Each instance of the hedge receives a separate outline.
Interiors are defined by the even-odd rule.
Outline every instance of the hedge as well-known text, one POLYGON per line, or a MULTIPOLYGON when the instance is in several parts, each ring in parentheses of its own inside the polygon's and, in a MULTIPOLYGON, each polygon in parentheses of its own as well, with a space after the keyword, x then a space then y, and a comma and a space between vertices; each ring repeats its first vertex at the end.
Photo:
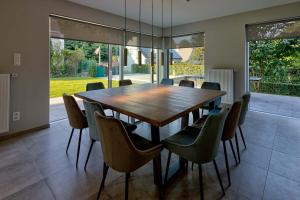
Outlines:
POLYGON ((253 92, 265 93, 272 94, 282 95, 295 96, 299 96, 300 98, 300 84, 282 83, 261 82, 259 82, 259 86, 258 88, 254 87, 254 83, 252 82, 250 82, 250 90, 253 92))
POLYGON ((181 64, 176 64, 170 65, 169 72, 169 74, 174 76, 183 75, 188 75, 186 74, 193 75, 200 75, 204 76, 204 67, 203 65, 199 65, 184 63, 179 63, 181 64))

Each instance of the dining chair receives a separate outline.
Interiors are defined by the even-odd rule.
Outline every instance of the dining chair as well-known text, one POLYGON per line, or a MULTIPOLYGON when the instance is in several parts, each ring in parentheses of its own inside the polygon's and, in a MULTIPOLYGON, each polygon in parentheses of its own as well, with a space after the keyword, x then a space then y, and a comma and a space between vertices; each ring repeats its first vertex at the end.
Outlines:
POLYGON ((94 90, 105 89, 105 87, 103 83, 101 82, 97 82, 93 83, 87 83, 86 87, 86 91, 90 91, 94 90))
MULTIPOLYGON (((147 140, 142 137, 135 134, 128 134, 122 123, 118 120, 113 118, 108 118, 104 116, 99 112, 95 112, 95 119, 98 132, 100 139, 104 162, 103 165, 103 175, 97 198, 99 199, 102 190, 104 186, 108 170, 110 168, 119 172, 125 173, 125 200, 129 199, 128 198, 128 185, 130 173, 141 167, 153 159, 156 166, 159 164, 158 156, 159 156, 162 149, 162 145, 161 144, 153 146, 151 142, 147 140)), ((158 177, 160 198, 162 198, 162 183, 161 172, 159 172, 155 175, 158 177)), ((159 171, 160 167, 156 167, 156 171, 159 171)))
MULTIPOLYGON (((221 97, 220 97, 215 100, 205 105, 201 108, 202 110, 202 114, 200 115, 203 115, 203 110, 207 110, 210 111, 216 109, 220 106, 221 102, 221 97)), ((221 90, 221 87, 219 83, 215 82, 208 82, 204 81, 201 87, 201 89, 219 90, 221 90)))
POLYGON ((173 79, 169 79, 163 78, 160 83, 160 84, 165 85, 174 85, 174 80, 173 79))
POLYGON ((240 156, 239 151, 238 140, 236 132, 237 127, 240 116, 242 104, 242 101, 235 101, 229 110, 225 122, 222 137, 223 147, 225 160, 227 176, 228 178, 228 184, 229 188, 231 185, 231 181, 229 167, 227 151, 226 146, 226 141, 229 141, 230 146, 237 166, 240 161, 240 156), (233 147, 232 140, 234 137, 235 139, 238 156, 239 161, 237 160, 235 152, 233 147))
POLYGON ((182 80, 179 82, 179 86, 188 87, 190 87, 194 88, 194 81, 186 80, 182 80))
POLYGON ((78 129, 80 130, 79 135, 78 145, 77 149, 76 168, 78 168, 78 162, 80 151, 81 139, 82 135, 82 131, 83 129, 88 127, 88 124, 87 119, 84 112, 81 110, 76 101, 74 97, 66 94, 63 94, 63 99, 65 107, 67 112, 68 118, 69 123, 72 128, 71 134, 67 145, 66 153, 68 152, 69 146, 73 136, 74 130, 74 129, 78 129))
POLYGON ((202 200, 204 199, 203 185, 202 174, 202 164, 207 163, 213 161, 214 166, 223 195, 225 195, 225 191, 222 182, 217 164, 215 160, 216 155, 217 155, 220 142, 222 135, 225 120, 227 113, 227 109, 223 109, 219 112, 208 116, 200 132, 196 131, 188 131, 188 129, 184 129, 162 141, 165 148, 169 150, 169 151, 165 176, 165 182, 167 181, 171 155, 173 153, 184 159, 192 162, 198 164, 199 170, 200 196, 202 200))
POLYGON ((243 101, 241 111, 240 118, 238 124, 239 129, 240 133, 244 146, 245 150, 246 149, 246 145, 243 133, 241 127, 244 124, 246 115, 248 110, 251 94, 248 91, 248 93, 245 93, 242 97, 243 101))
MULTIPOLYGON (((87 120, 89 128, 89 134, 91 141, 90 147, 88 153, 84 167, 85 171, 86 169, 86 167, 89 160, 90 154, 92 150, 93 146, 96 141, 100 141, 99 135, 96 126, 95 118, 94 114, 96 111, 100 113, 101 115, 106 116, 106 115, 103 108, 101 104, 95 102, 91 102, 84 100, 83 102, 85 109, 87 120)), ((134 131, 137 127, 136 125, 127 123, 123 121, 121 121, 127 132, 130 133, 134 131)))
MULTIPOLYGON (((105 87, 103 83, 101 82, 97 82, 93 83, 87 83, 86 87, 86 91, 90 91, 97 90, 105 89, 105 87)), ((105 110, 110 110, 110 109, 105 107, 104 105, 103 108, 105 110)), ((114 111, 111 110, 112 114, 113 117, 114 115, 114 111)))
POLYGON ((125 86, 132 85, 133 84, 131 80, 130 79, 127 79, 123 80, 119 80, 119 84, 120 88, 121 86, 125 86))
MULTIPOLYGON (((183 87, 187 87, 194 88, 194 81, 186 80, 182 80, 179 82, 179 86, 183 87)), ((195 109, 197 110, 192 111, 193 117, 193 122, 195 122, 198 118, 199 120, 200 115, 199 117, 199 109, 195 109)), ((188 119, 187 117, 187 119, 183 117, 182 120, 182 124, 187 124, 189 123, 185 121, 189 120, 188 119)), ((181 129, 182 128, 184 128, 184 125, 182 125, 181 129)))

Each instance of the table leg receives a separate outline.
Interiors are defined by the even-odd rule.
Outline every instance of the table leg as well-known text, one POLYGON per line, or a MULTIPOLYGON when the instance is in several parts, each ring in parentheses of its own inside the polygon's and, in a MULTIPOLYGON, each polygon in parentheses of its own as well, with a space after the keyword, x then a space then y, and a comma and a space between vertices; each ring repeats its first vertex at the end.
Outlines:
POLYGON ((187 125, 188 127, 189 121, 189 114, 184 115, 181 119, 181 129, 184 129, 187 125))
MULTIPOLYGON (((157 186, 158 185, 161 183, 162 179, 161 159, 161 155, 159 153, 159 155, 155 160, 153 163, 153 166, 154 182, 157 186)), ((160 144, 160 136, 159 127, 151 125, 151 135, 152 143, 155 145, 160 144)))

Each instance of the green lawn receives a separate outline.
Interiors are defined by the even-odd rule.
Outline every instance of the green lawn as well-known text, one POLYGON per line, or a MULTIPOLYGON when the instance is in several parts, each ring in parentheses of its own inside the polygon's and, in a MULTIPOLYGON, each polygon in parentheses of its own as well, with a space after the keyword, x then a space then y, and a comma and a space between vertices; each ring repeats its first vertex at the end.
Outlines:
MULTIPOLYGON (((50 98, 58 97, 62 96, 63 93, 66 93, 72 95, 79 92, 85 91, 87 82, 88 83, 95 82, 103 82, 106 88, 108 87, 108 83, 107 78, 97 78, 79 77, 70 77, 66 78, 54 78, 50 79, 50 98)), ((118 82, 117 81, 113 81, 112 83, 113 87, 117 87, 118 86, 118 82)))

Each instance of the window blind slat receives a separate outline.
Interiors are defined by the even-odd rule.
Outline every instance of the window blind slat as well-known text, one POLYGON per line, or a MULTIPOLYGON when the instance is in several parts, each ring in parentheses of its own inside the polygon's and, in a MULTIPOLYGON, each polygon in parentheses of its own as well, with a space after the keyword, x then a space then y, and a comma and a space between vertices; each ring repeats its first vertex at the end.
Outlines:
POLYGON ((247 25, 246 27, 247 37, 247 41, 254 41, 261 40, 276 39, 291 38, 295 38, 300 37, 300 19, 288 19, 290 20, 285 20, 281 21, 273 22, 259 24, 255 24, 247 25))

